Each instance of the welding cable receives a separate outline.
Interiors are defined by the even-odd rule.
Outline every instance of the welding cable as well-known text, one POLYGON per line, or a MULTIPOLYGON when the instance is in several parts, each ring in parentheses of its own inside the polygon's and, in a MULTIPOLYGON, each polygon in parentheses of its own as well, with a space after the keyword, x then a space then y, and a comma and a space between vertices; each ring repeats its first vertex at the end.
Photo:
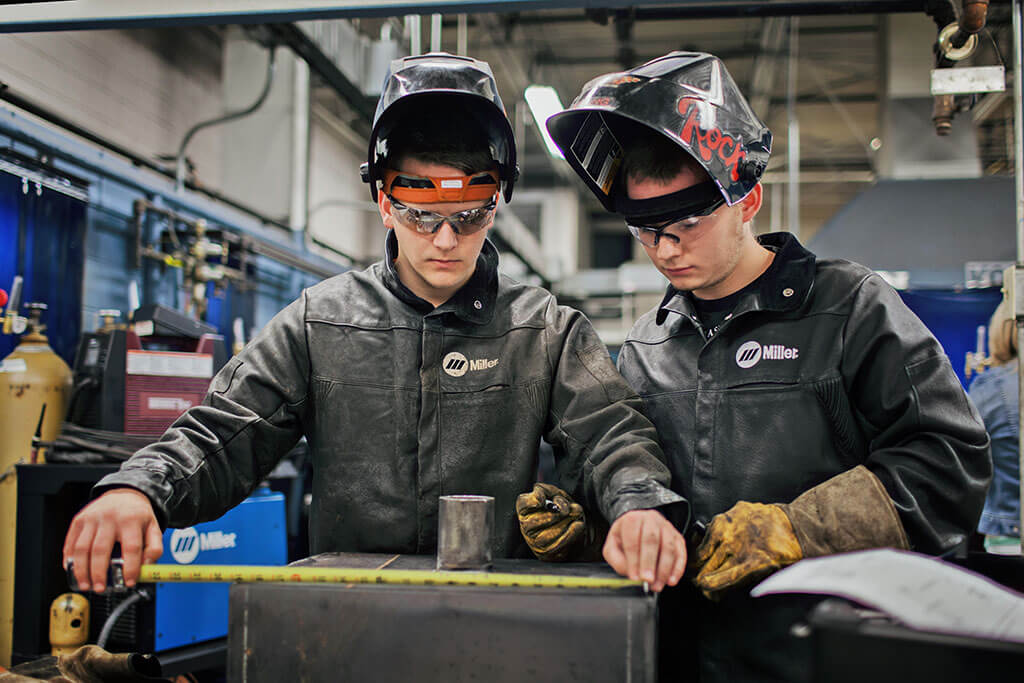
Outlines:
POLYGON ((148 591, 144 589, 137 589, 134 593, 118 604, 105 621, 97 641, 98 646, 105 649, 107 641, 116 623, 124 613, 133 605, 141 600, 150 600, 151 597, 148 591))

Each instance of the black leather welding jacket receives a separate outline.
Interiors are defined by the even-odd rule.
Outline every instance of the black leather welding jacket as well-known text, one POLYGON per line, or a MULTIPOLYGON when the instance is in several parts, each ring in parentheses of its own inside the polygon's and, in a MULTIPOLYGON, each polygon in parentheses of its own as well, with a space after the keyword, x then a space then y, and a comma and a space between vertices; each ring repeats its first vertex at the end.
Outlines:
POLYGON ((861 463, 880 479, 892 499, 914 550, 939 554, 956 546, 977 524, 991 472, 988 436, 939 343, 882 278, 863 266, 840 260, 818 260, 786 232, 761 236, 758 241, 777 252, 760 288, 742 295, 733 312, 710 339, 706 339, 688 295, 671 291, 660 307, 638 320, 619 354, 619 369, 643 399, 644 410, 657 427, 673 476, 673 488, 689 500, 693 519, 705 523, 740 500, 768 503, 789 502, 808 489, 861 463))
POLYGON ((481 494, 495 497, 495 555, 514 556, 523 548, 513 502, 536 481, 541 437, 555 446, 557 483, 612 521, 628 510, 670 505, 682 499, 667 488, 670 478, 652 424, 639 412, 640 400, 617 372, 606 349, 582 313, 562 306, 544 289, 521 285, 498 273, 496 248, 486 241, 470 282, 437 309, 411 292, 399 280, 393 266, 398 241, 389 232, 386 259, 361 272, 350 271, 313 286, 280 313, 214 379, 204 403, 187 411, 156 444, 143 449, 97 485, 96 493, 117 486, 132 486, 150 496, 162 525, 181 527, 216 518, 244 499, 303 434, 307 439, 313 463, 310 551, 430 553, 436 550, 438 496, 450 494, 481 494))
MULTIPOLYGON (((786 503, 831 477, 862 464, 879 478, 894 504, 913 550, 939 555, 957 546, 978 523, 991 471, 988 437, 939 343, 882 278, 863 266, 840 260, 818 260, 786 232, 760 236, 760 243, 777 253, 759 288, 742 294, 733 312, 708 340, 688 295, 670 290, 661 306, 638 320, 619 354, 619 368, 643 399, 644 411, 657 427, 673 477, 672 487, 689 501, 692 520, 707 522, 739 501, 786 503)), ((789 626, 804 618, 812 601, 789 596, 752 599, 741 589, 712 604, 684 585, 663 595, 663 648, 696 645, 701 681, 805 680, 809 670, 809 640, 792 637, 789 626)))

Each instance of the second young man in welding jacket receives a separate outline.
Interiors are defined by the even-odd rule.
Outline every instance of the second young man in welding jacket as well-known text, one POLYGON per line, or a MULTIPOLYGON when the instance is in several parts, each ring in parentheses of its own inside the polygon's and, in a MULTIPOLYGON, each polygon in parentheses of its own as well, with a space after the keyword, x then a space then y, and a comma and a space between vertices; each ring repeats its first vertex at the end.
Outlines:
POLYGON ((217 374, 204 403, 187 411, 157 443, 143 449, 95 487, 99 497, 74 518, 65 542, 64 561, 73 560, 77 583, 103 590, 110 551, 117 541, 124 557, 126 583, 134 583, 140 562, 153 562, 161 553, 161 526, 183 527, 216 518, 245 498, 304 434, 314 460, 309 542, 313 553, 336 551, 429 554, 436 550, 439 495, 482 494, 495 497, 495 557, 515 556, 529 546, 539 558, 569 558, 584 540, 581 507, 550 485, 534 488, 541 437, 556 446, 556 482, 588 509, 612 522, 602 554, 617 571, 659 590, 680 580, 685 562, 684 540, 662 513, 680 507, 681 497, 671 491, 654 428, 638 410, 640 400, 617 373, 607 351, 582 313, 560 306, 546 290, 519 284, 498 273, 498 252, 486 238, 503 188, 507 202, 516 176, 514 138, 487 64, 466 58, 439 54, 395 60, 378 107, 364 179, 369 181, 386 230, 385 258, 365 271, 340 274, 305 291, 217 374))
POLYGON ((644 409, 658 429, 673 476, 673 486, 692 506, 692 531, 707 523, 706 535, 690 555, 694 583, 668 591, 660 600, 662 680, 715 682, 802 681, 812 675, 808 638, 796 637, 790 627, 805 620, 816 599, 803 596, 749 597, 749 587, 776 570, 805 558, 886 546, 939 555, 953 551, 975 527, 991 472, 987 435, 938 342, 881 277, 864 266, 837 259, 818 259, 787 232, 755 236, 752 223, 762 204, 760 179, 769 158, 772 138, 717 57, 705 53, 675 52, 631 70, 594 78, 568 110, 549 119, 548 127, 569 162, 608 209, 619 214, 669 284, 663 302, 636 322, 619 353, 619 368, 644 400, 644 409))

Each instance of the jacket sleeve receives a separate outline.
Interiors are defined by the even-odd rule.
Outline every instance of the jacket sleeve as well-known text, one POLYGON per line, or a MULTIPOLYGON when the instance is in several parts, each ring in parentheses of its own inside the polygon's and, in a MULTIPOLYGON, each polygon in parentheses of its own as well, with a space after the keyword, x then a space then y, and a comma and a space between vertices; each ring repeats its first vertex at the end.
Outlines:
POLYGON ((587 502, 588 507, 599 510, 609 522, 634 509, 662 508, 667 517, 681 528, 685 528, 689 508, 683 498, 669 489, 670 477, 654 426, 640 411, 640 399, 617 371, 606 348, 581 312, 551 303, 549 310, 546 345, 552 372, 552 380, 545 438, 563 452, 556 465, 562 485, 576 482, 574 496, 587 502))
POLYGON ((244 499, 294 445, 302 435, 302 417, 307 404, 307 390, 310 368, 305 334, 304 295, 275 316, 241 353, 231 359, 213 379, 203 404, 189 409, 166 431, 159 441, 136 452, 118 471, 100 480, 94 489, 94 496, 115 487, 132 487, 145 493, 151 500, 161 526, 181 527, 215 519, 244 499))
POLYGON ((861 432, 867 439, 868 456, 864 465, 879 479, 892 500, 913 549, 934 554, 945 553, 960 544, 977 524, 992 471, 988 436, 974 406, 969 401, 940 344, 881 277, 872 273, 859 284, 844 332, 841 372, 861 432))

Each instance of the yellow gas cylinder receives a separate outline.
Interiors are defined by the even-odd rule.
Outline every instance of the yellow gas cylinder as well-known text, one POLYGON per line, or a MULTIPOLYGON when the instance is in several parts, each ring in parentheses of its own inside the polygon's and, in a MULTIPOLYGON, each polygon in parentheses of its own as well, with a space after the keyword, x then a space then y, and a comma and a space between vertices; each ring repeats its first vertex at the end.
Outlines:
POLYGON ((52 441, 57 436, 64 416, 72 380, 71 369, 49 346, 41 319, 46 304, 25 304, 31 313, 27 331, 14 351, 0 362, 0 665, 10 666, 13 620, 13 594, 16 518, 16 493, 15 464, 44 461, 43 453, 33 453, 32 438, 39 427, 41 440, 52 441))
POLYGON ((79 647, 87 643, 89 635, 89 612, 90 606, 88 600, 80 594, 74 593, 64 593, 59 596, 51 603, 49 629, 49 638, 51 646, 51 654, 55 656, 74 653, 79 647))

